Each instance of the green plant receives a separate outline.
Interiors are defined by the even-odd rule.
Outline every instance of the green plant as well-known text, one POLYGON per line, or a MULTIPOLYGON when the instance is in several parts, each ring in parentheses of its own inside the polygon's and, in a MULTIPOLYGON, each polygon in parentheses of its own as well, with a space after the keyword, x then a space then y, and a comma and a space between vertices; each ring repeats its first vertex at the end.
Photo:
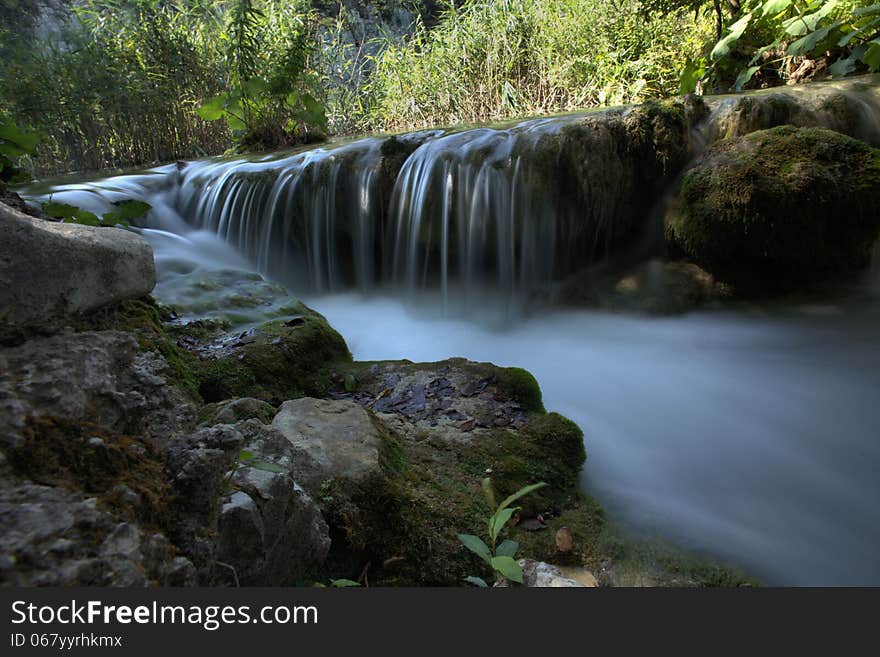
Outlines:
POLYGON ((226 56, 230 89, 209 99, 198 108, 199 115, 208 122, 224 119, 244 147, 253 149, 282 146, 311 129, 327 130, 327 123, 324 107, 310 92, 309 88, 312 77, 307 70, 312 41, 309 12, 286 11, 274 15, 275 5, 267 2, 262 9, 256 0, 238 0, 229 13, 227 31, 229 45, 226 56), (273 45, 272 27, 276 21, 284 22, 284 29, 273 45))
POLYGON ((236 473, 241 470, 249 468, 274 473, 283 473, 288 472, 283 468, 270 462, 258 460, 254 454, 247 450, 241 450, 237 455, 224 481, 224 490, 228 492, 233 489, 233 480, 236 473))
POLYGON ((121 225, 127 227, 131 221, 142 217, 153 207, 144 201, 133 199, 114 202, 115 210, 105 213, 100 217, 91 212, 72 205, 53 201, 42 202, 42 208, 45 213, 54 218, 66 223, 74 223, 91 226, 114 226, 121 225))
MULTIPOLYGON (((496 506, 494 491, 490 477, 482 479, 482 488, 492 513, 487 519, 487 528, 488 544, 476 535, 466 534, 459 534, 458 538, 466 548, 478 556, 490 567, 497 578, 502 577, 517 583, 523 583, 523 574, 521 568, 514 558, 519 545, 511 539, 505 539, 499 545, 498 538, 502 530, 520 507, 511 507, 513 503, 530 493, 547 485, 543 482, 526 486, 506 498, 496 506)), ((480 587, 488 586, 484 579, 471 575, 465 581, 480 587)))
POLYGON ((14 183, 27 181, 30 177, 15 164, 23 156, 33 155, 41 138, 41 134, 33 129, 24 129, 15 124, 9 116, 0 116, 0 181, 14 183))
POLYGON ((791 64, 796 61, 826 59, 829 63, 828 70, 835 77, 844 76, 860 68, 872 71, 880 70, 880 4, 867 0, 746 0, 742 5, 742 12, 727 28, 727 33, 717 42, 709 57, 722 72, 726 69, 737 74, 733 86, 737 90, 742 89, 760 72, 775 73, 781 78, 794 76, 791 64))

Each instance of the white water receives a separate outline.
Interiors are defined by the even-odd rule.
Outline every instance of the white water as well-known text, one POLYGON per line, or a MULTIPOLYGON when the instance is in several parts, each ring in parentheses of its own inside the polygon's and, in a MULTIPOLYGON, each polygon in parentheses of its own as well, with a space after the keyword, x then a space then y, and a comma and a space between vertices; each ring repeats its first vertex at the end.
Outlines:
POLYGON ((529 369, 541 383, 546 407, 572 418, 584 429, 588 460, 582 477, 586 490, 600 499, 615 520, 740 566, 768 583, 791 585, 880 585, 880 351, 876 346, 880 314, 855 310, 827 315, 774 316, 723 314, 696 314, 674 319, 635 318, 589 312, 560 312, 533 318, 499 332, 467 321, 418 317, 394 300, 340 295, 309 300, 345 337, 356 358, 430 361, 456 356, 529 369))

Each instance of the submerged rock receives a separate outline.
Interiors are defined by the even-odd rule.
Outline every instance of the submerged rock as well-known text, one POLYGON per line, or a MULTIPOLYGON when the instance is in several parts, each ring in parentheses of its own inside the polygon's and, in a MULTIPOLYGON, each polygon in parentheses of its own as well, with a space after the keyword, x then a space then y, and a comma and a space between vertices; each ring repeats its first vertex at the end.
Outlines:
POLYGON ((720 280, 733 286, 737 292, 764 294, 792 289, 867 266, 880 229, 880 151, 834 131, 783 126, 713 145, 684 176, 679 203, 668 223, 667 232, 674 245, 720 280))
POLYGON ((152 249, 144 239, 132 232, 116 228, 99 228, 47 221, 29 216, 0 203, 0 229, 4 233, 0 245, 0 338, 14 337, 32 331, 46 331, 63 326, 66 320, 127 299, 137 298, 150 293, 156 281, 156 276, 152 249))

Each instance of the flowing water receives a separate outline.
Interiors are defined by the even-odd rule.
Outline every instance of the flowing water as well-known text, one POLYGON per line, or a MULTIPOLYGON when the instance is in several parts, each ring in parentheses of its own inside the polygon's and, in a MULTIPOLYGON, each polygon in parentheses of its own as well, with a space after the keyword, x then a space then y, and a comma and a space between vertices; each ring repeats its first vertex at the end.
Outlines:
MULTIPOLYGON (((34 187, 29 195, 71 203, 100 214, 123 198, 143 198, 154 207, 139 229, 153 245, 160 277, 154 295, 179 309, 183 319, 220 315, 238 327, 284 315, 290 302, 284 285, 320 312, 344 335, 356 359, 440 360, 454 355, 529 369, 541 383, 546 406, 574 419, 584 429, 588 458, 582 482, 622 524, 740 566, 771 584, 880 585, 880 348, 880 276, 875 271, 856 292, 820 307, 702 312, 662 319, 535 306, 532 297, 580 268, 616 258, 614 224, 634 208, 632 196, 651 196, 637 181, 644 162, 626 160, 607 125, 614 117, 597 114, 541 119, 499 128, 415 133, 393 142, 373 137, 317 149, 261 157, 204 160, 101 181, 34 187), (590 128, 578 138, 590 157, 573 194, 559 140, 573 125, 590 128), (400 154, 397 169, 388 173, 394 153, 400 154)), ((863 139, 880 142, 876 97, 853 85, 839 111, 818 91, 814 111, 801 100, 784 111, 788 121, 836 126, 842 115, 863 139)), ((706 140, 779 121, 777 104, 769 114, 721 98, 709 120, 692 131, 690 148, 697 151, 706 140)), ((642 233, 649 248, 657 227, 644 211, 642 233)))

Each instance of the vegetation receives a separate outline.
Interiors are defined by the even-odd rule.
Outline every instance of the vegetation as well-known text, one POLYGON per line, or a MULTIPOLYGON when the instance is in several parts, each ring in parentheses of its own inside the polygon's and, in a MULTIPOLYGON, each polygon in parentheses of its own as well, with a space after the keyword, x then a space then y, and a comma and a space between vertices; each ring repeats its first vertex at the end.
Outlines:
MULTIPOLYGON (((499 544, 497 540, 501 532, 519 508, 510 506, 516 501, 528 494, 545 486, 543 482, 523 487, 503 500, 500 504, 496 504, 491 478, 487 477, 482 480, 482 486, 488 505, 493 512, 487 519, 487 533, 489 545, 477 536, 469 534, 459 534, 458 538, 464 546, 478 556, 490 567, 498 579, 503 578, 519 584, 523 584, 523 571, 514 558, 519 546, 517 542, 507 538, 499 544)), ((480 587, 487 587, 485 580, 475 576, 469 576, 466 581, 480 587)))
MULTIPOLYGON (((392 0, 346 4, 274 0, 41 0, 8 2, 0 4, 0 157, 23 157, 23 167, 39 175, 62 170, 115 168, 219 153, 234 146, 238 150, 266 150, 320 139, 324 134, 357 133, 478 122, 628 103, 685 92, 766 86, 827 75, 841 76, 880 68, 880 5, 868 0, 455 0, 415 2, 392 0), (8 127, 34 125, 14 155, 5 154, 8 127), (410 27, 390 23, 393 12, 409 11, 410 27)), ((10 178, 8 163, 0 159, 0 175, 10 178)))

